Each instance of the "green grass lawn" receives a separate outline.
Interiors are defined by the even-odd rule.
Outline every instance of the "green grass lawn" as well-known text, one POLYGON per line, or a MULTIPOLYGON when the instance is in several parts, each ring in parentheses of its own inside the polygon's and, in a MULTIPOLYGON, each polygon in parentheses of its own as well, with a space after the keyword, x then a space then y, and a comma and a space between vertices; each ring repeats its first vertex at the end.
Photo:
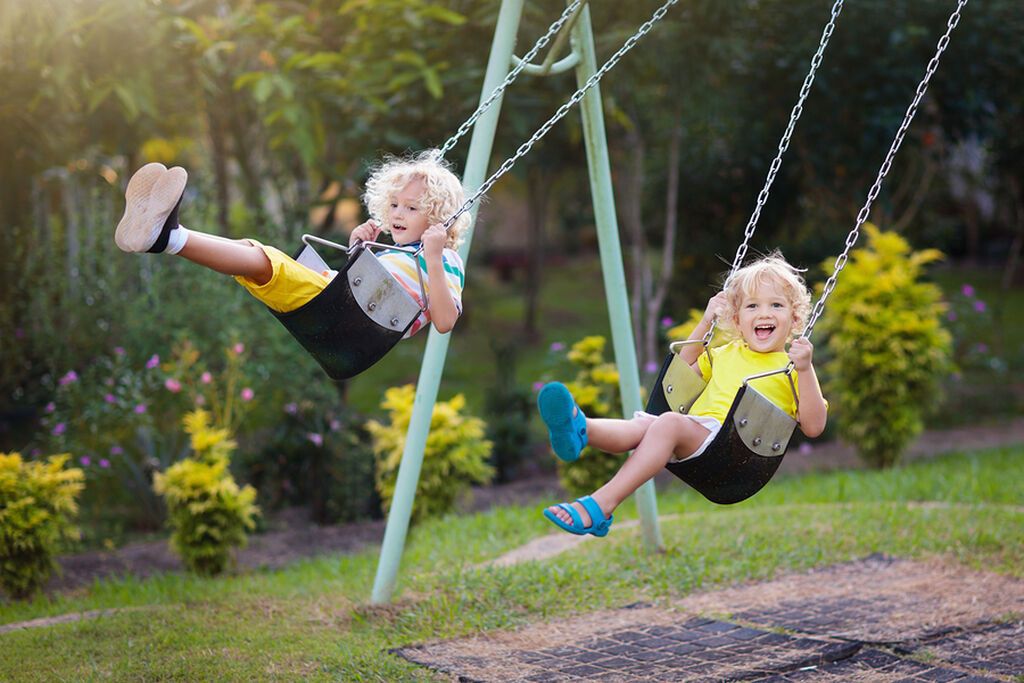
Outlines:
MULTIPOLYGON (((301 562, 284 569, 207 580, 178 575, 97 583, 86 591, 25 603, 0 604, 0 624, 97 608, 127 608, 101 618, 0 634, 0 680, 84 680, 103 679, 190 680, 449 680, 408 664, 386 650, 423 641, 513 627, 541 619, 646 601, 659 603, 699 590, 858 558, 877 552, 912 558, 940 557, 972 567, 1024 578, 1024 483, 1019 475, 1024 447, 952 455, 883 472, 840 472, 778 479, 752 500, 737 506, 717 507, 702 501, 681 486, 671 486, 659 495, 666 548, 663 554, 646 553, 637 529, 614 529, 608 538, 552 560, 496 569, 473 567, 553 529, 540 517, 537 505, 499 508, 471 516, 452 516, 428 522, 411 531, 395 604, 378 608, 367 604, 376 564, 376 549, 349 556, 334 556, 301 562)), ((629 503, 616 514, 617 521, 636 517, 629 503)))

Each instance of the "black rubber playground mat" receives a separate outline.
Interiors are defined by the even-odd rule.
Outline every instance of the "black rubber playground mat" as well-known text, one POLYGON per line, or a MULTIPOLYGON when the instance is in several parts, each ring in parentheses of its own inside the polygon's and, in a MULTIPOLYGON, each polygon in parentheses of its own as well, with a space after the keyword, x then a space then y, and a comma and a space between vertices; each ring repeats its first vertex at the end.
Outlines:
POLYGON ((949 566, 876 557, 772 581, 691 596, 667 608, 640 605, 452 641, 415 645, 392 651, 405 659, 449 674, 457 681, 754 681, 839 681, 999 683, 1019 681, 1024 668, 1024 582, 949 566), (946 582, 955 576, 960 587, 956 592, 946 582))

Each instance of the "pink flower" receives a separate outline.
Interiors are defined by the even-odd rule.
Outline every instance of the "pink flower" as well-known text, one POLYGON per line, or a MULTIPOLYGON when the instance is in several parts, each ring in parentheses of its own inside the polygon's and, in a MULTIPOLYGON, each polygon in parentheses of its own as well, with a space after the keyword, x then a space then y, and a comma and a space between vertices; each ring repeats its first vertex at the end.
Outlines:
POLYGON ((674 322, 671 317, 666 316, 661 319, 661 323, 662 327, 668 328, 673 326, 674 322))
POLYGON ((118 445, 113 445, 109 452, 111 456, 115 456, 122 455, 124 451, 122 447, 118 445))
POLYGON ((110 463, 109 460, 105 459, 100 459, 98 463, 100 467, 105 469, 110 467, 110 463))
POLYGON ((247 402, 251 401, 254 397, 254 392, 250 387, 246 387, 241 390, 240 395, 243 401, 247 402))
POLYGON ((969 284, 964 284, 961 289, 961 292, 963 296, 970 298, 974 297, 975 293, 975 290, 973 286, 969 284))
POLYGON ((205 371, 201 374, 200 381, 204 384, 210 384, 212 381, 212 377, 211 372, 205 371))
POLYGON ((541 382, 537 381, 539 382, 534 382, 532 386, 533 390, 533 391, 538 392, 543 388, 545 382, 541 382))
POLYGON ((147 412, 147 408, 145 404, 137 404, 134 409, 135 414, 143 414, 147 412))
POLYGON ((118 356, 122 356, 126 353, 124 348, 119 346, 115 346, 113 350, 114 354, 118 356))
POLYGON ((150 359, 146 363, 146 369, 152 369, 157 368, 161 360, 157 354, 153 354, 150 359))
POLYGON ((975 311, 980 313, 985 312, 986 308, 985 302, 980 300, 976 300, 973 305, 975 311))
POLYGON ((332 419, 329 424, 330 429, 335 432, 339 431, 341 427, 341 422, 336 419, 332 419))
POLYGON ((195 400, 195 404, 200 406, 205 405, 206 401, 205 397, 201 394, 200 394, 196 396, 195 400))
POLYGON ((64 434, 66 431, 66 424, 62 422, 55 425, 52 430, 52 434, 58 436, 64 434))
POLYGON ((105 403, 106 402, 112 404, 116 402, 116 400, 115 396, 109 393, 104 396, 105 403))
POLYGON ((245 351, 245 347, 243 343, 239 342, 232 347, 232 351, 237 355, 241 355, 245 351))
POLYGON ((296 415, 298 412, 298 404, 294 403, 289 403, 284 406, 284 410, 287 414, 292 415, 296 415))
POLYGON ((45 412, 48 413, 52 413, 54 412, 56 407, 54 402, 49 402, 45 407, 45 412))
POLYGON ((60 386, 65 386, 78 380, 78 377, 75 371, 71 370, 62 377, 60 378, 59 383, 60 386))
POLYGON ((558 352, 564 350, 565 344, 561 342, 553 342, 550 346, 550 352, 558 352))
POLYGON ((315 445, 320 448, 323 444, 323 438, 321 434, 312 432, 307 434, 307 438, 315 445))
POLYGON ((173 378, 168 378, 164 383, 166 389, 173 393, 177 393, 181 391, 182 387, 181 383, 177 380, 173 378))
POLYGON ((88 456, 83 456, 79 458, 80 465, 88 467, 91 463, 91 458, 88 456))

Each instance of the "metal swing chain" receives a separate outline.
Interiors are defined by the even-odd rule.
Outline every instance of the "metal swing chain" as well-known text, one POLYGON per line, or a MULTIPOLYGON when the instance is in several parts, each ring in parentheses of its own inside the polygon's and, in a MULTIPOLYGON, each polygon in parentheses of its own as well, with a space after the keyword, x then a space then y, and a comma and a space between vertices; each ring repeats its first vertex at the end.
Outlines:
POLYGON ((554 23, 548 29, 547 33, 540 37, 533 47, 506 76, 503 82, 494 89, 488 98, 479 105, 475 111, 442 146, 439 151, 438 155, 441 159, 453 148, 460 138, 466 134, 479 118, 491 105, 532 61, 539 51, 548 43, 587 0, 574 0, 554 23))
POLYGON ((802 336, 806 339, 810 339, 815 324, 822 314, 828 297, 836 285, 837 279, 847 262, 849 253, 858 240, 860 227, 867 221, 873 204, 879 193, 884 179, 891 167, 892 162, 916 113, 918 106, 926 91, 930 80, 938 67, 940 57, 947 48, 951 34, 960 21, 961 11, 969 0, 958 0, 957 6, 947 21, 947 29, 938 42, 936 52, 927 65, 925 76, 918 85, 915 96, 908 108, 886 156, 870 189, 865 203, 858 213, 854 227, 848 235, 843 252, 836 259, 833 272, 825 284, 821 296, 816 303, 802 336))
MULTIPOLYGON (((747 252, 749 243, 756 229, 762 210, 768 199, 770 189, 781 166, 782 158, 788 147, 797 122, 803 111, 803 105, 810 92, 818 68, 822 62, 825 50, 834 31, 836 22, 842 10, 844 0, 837 0, 832 7, 830 18, 823 30, 818 48, 810 62, 810 68, 800 89, 798 100, 792 110, 788 124, 778 144, 777 153, 770 165, 764 185, 758 195, 755 207, 746 226, 743 240, 738 248, 731 266, 729 276, 736 272, 741 266, 747 252)), ((718 323, 717 317, 703 337, 705 349, 711 341, 718 323)))
POLYGON ((513 167, 518 160, 530 151, 533 145, 538 141, 612 68, 616 65, 621 58, 634 47, 637 42, 652 29, 655 23, 662 19, 670 8, 680 0, 667 0, 620 48, 617 52, 610 57, 599 70, 592 75, 533 135, 516 150, 515 154, 504 161, 501 165, 457 211, 442 225, 446 230, 493 186, 498 179, 513 167))

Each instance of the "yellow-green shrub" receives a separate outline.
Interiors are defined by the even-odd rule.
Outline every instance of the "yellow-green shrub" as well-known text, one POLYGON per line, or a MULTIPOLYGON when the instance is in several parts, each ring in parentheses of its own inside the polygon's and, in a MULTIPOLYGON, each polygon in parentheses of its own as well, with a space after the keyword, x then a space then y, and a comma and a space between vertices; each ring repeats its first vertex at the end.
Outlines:
POLYGON ((190 570, 203 575, 217 575, 230 563, 232 548, 245 546, 248 532, 255 528, 254 518, 260 512, 255 504, 256 490, 250 486, 239 488, 228 470, 229 458, 236 445, 226 429, 212 428, 209 424, 209 414, 200 410, 187 415, 184 420, 186 431, 190 436, 193 455, 154 475, 154 489, 166 502, 172 529, 171 546, 190 570))
POLYGON ((82 469, 64 467, 70 457, 66 454, 51 456, 45 461, 24 461, 18 453, 0 453, 0 588, 15 598, 26 597, 42 587, 56 567, 54 556, 61 539, 78 539, 78 531, 73 522, 77 509, 77 497, 84 487, 82 469))
MULTIPOLYGON (((619 375, 615 364, 605 360, 604 355, 606 340, 603 336, 588 336, 573 344, 567 355, 570 362, 578 368, 575 379, 566 384, 580 408, 589 417, 621 417, 621 396, 619 388, 619 375)), ((622 464, 624 455, 604 452, 588 445, 582 452, 579 460, 572 463, 558 462, 559 479, 562 485, 573 497, 591 493, 610 479, 622 464)))
MULTIPOLYGON (((412 513, 414 520, 451 511, 460 495, 472 485, 490 483, 495 470, 487 463, 493 444, 485 438, 486 424, 482 419, 461 414, 466 402, 460 393, 447 402, 437 402, 434 407, 412 513)), ((389 424, 371 420, 366 425, 372 437, 376 464, 376 483, 385 511, 389 508, 395 492, 397 477, 413 407, 415 391, 412 385, 388 388, 381 406, 389 412, 389 424)))
MULTIPOLYGON (((840 434, 854 446, 864 461, 879 468, 895 464, 907 444, 922 430, 922 416, 938 403, 939 381, 951 368, 951 337, 940 321, 945 309, 938 286, 919 281, 925 264, 941 259, 943 254, 933 249, 914 252, 901 236, 865 223, 868 247, 854 250, 831 296, 820 326, 827 335, 831 359, 824 367, 827 376, 826 393, 839 413, 840 434)), ((825 267, 830 273, 834 260, 825 261, 825 267)))

